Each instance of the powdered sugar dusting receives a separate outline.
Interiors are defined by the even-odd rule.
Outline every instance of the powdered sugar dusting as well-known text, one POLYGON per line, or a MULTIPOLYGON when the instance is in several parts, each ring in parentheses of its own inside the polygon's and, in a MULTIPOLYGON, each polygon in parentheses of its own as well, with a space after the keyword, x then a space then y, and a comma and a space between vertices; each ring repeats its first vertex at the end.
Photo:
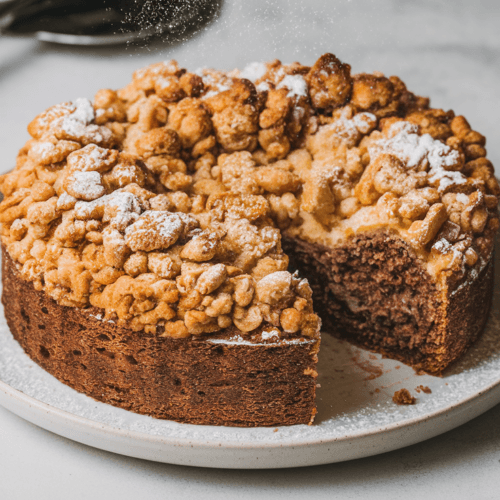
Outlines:
POLYGON ((260 92, 269 91, 270 89, 269 85, 266 81, 260 83, 256 86, 256 90, 260 92))
POLYGON ((105 190, 101 183, 101 175, 95 171, 86 171, 82 172, 76 172, 71 175, 71 188, 76 194, 85 199, 95 199, 101 197, 105 192, 105 190))
POLYGON ((174 73, 178 71, 178 66, 176 62, 177 61, 170 59, 172 60, 167 60, 163 62, 163 66, 166 70, 167 71, 173 74, 174 73))
POLYGON ((260 79, 265 75, 267 71, 267 67, 264 63, 260 62, 252 62, 247 65, 243 70, 239 72, 239 78, 246 79, 250 80, 251 82, 255 82, 260 79))
POLYGON ((452 185, 458 185, 466 183, 466 177, 459 172, 450 169, 460 161, 460 153, 438 140, 434 140, 429 134, 418 135, 416 126, 407 122, 396 122, 389 130, 389 138, 379 140, 374 147, 370 147, 370 155, 372 159, 381 153, 393 154, 405 163, 408 168, 414 168, 425 163, 430 167, 428 174, 430 183, 437 183, 438 190, 442 192, 452 185))
POLYGON ((463 261, 463 253, 453 246, 449 241, 444 238, 441 238, 432 246, 441 253, 446 254, 450 252, 452 253, 452 260, 449 265, 450 268, 454 268, 458 263, 458 266, 463 268, 465 264, 463 261))
POLYGON ((262 332, 262 340, 272 340, 276 342, 270 343, 265 343, 253 342, 243 338, 239 334, 227 339, 217 338, 211 339, 207 339, 207 342, 216 344, 235 345, 260 346, 267 345, 283 344, 288 345, 313 343, 317 340, 293 339, 279 339, 279 332, 275 331, 270 332, 262 332))
POLYGON ((175 84, 174 80, 165 78, 158 78, 155 83, 156 87, 157 87, 163 90, 173 87, 175 84))
POLYGON ((100 143, 104 141, 109 140, 112 135, 110 129, 93 124, 95 117, 95 113, 91 101, 85 98, 77 98, 72 105, 72 112, 61 119, 60 128, 69 138, 80 139, 85 138, 92 142, 100 143))
POLYGON ((437 168, 430 171, 429 181, 432 183, 438 183, 438 191, 443 192, 449 187, 466 183, 466 177, 459 172, 455 171, 447 171, 441 168, 437 168))
POLYGON ((40 116, 39 120, 39 124, 43 127, 49 126, 51 128, 60 121, 61 116, 66 116, 70 114, 75 108, 74 103, 62 103, 52 107, 47 110, 40 116))
POLYGON ((277 86, 278 89, 283 88, 288 88, 289 90, 287 97, 300 97, 307 96, 307 90, 308 92, 307 83, 301 75, 286 75, 277 86))
MULTIPOLYGON (((253 225, 246 219, 232 219, 230 215, 226 219, 226 226, 228 238, 232 240, 242 255, 251 256, 255 258, 259 258, 277 245, 280 237, 277 229, 267 226, 265 226, 260 229, 253 225)), ((237 260, 235 265, 239 265, 237 260)))
POLYGON ((285 286, 290 287, 291 285, 291 281, 292 275, 287 271, 278 271, 267 275, 260 280, 259 283, 260 286, 268 286, 274 289, 281 286, 285 286))
POLYGON ((467 205, 469 202, 469 196, 463 193, 457 193, 456 196, 456 200, 461 203, 465 205, 467 205))
POLYGON ((203 82, 205 86, 209 88, 209 91, 202 96, 202 99, 207 99, 226 91, 230 90, 232 83, 232 79, 226 76, 219 72, 214 71, 206 68, 199 68, 194 73, 201 77, 203 82))
POLYGON ((59 197, 57 203, 57 208, 60 209, 69 205, 73 205, 77 203, 77 199, 65 192, 63 192, 59 197))
POLYGON ((153 223, 155 232, 164 237, 170 237, 182 227, 182 221, 176 214, 164 211, 145 211, 139 218, 127 231, 127 233, 133 231, 143 233, 145 238, 151 232, 151 228, 150 224, 153 223))
POLYGON ((39 156, 42 161, 46 159, 49 154, 55 149, 55 145, 50 142, 42 141, 41 141, 34 144, 31 149, 32 149, 32 153, 33 153, 39 156))
POLYGON ((77 98, 74 102, 74 111, 63 119, 61 128, 71 135, 80 136, 85 133, 85 127, 91 123, 94 120, 95 116, 94 110, 91 102, 85 98, 77 98))
POLYGON ((367 134, 377 125, 377 117, 371 113, 365 112, 359 113, 350 118, 349 111, 346 107, 341 113, 339 117, 332 123, 321 128, 325 131, 333 130, 337 135, 346 141, 348 146, 354 146, 357 142, 359 140, 360 134, 367 134))
POLYGON ((102 167, 108 156, 110 151, 105 148, 102 148, 93 144, 91 144, 78 151, 77 155, 70 155, 69 158, 74 169, 82 171, 93 170, 97 170, 102 167))
POLYGON ((182 234, 184 229, 189 229, 189 226, 196 227, 197 223, 194 218, 185 215, 182 217, 175 213, 164 211, 154 211, 148 210, 143 213, 134 223, 126 228, 125 233, 126 244, 134 251, 140 250, 149 251, 160 249, 165 249, 175 244, 182 234))
POLYGON ((77 218, 86 219, 91 218, 94 211, 103 211, 105 221, 109 221, 113 224, 122 223, 127 224, 134 221, 141 212, 140 203, 136 196, 129 192, 117 190, 110 194, 101 197, 93 201, 89 202, 80 201, 75 204, 75 214, 77 218))

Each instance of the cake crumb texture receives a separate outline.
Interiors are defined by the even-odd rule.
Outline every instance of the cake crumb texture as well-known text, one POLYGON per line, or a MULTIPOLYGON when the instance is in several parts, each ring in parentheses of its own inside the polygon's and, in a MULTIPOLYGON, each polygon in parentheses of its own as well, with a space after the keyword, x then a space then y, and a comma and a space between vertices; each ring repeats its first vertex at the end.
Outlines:
POLYGON ((425 264, 410 245, 393 232, 378 229, 361 233, 334 247, 311 243, 286 236, 283 241, 285 251, 291 256, 291 266, 307 276, 313 291, 315 309, 323 321, 323 331, 393 359, 397 359, 424 372, 438 374, 464 353, 479 336, 487 320, 493 292, 493 265, 491 259, 475 278, 464 281, 437 281, 425 270, 425 264))
POLYGON ((416 398, 412 396, 408 390, 404 388, 397 391, 396 390, 393 396, 393 402, 399 405, 412 405, 416 404, 416 398))
POLYGON ((431 394, 432 392, 432 391, 429 387, 421 385, 420 385, 414 390, 418 393, 422 392, 426 394, 431 394))

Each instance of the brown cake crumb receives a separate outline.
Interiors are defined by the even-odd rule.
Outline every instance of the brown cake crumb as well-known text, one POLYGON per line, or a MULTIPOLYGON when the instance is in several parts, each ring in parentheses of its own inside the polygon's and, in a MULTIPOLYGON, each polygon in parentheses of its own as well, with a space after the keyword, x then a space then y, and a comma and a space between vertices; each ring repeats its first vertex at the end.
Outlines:
POLYGON ((417 393, 423 392, 423 393, 427 394, 431 394, 432 392, 430 388, 426 386, 420 385, 415 389, 417 393))
POLYGON ((408 390, 404 388, 397 391, 396 390, 393 396, 393 402, 399 405, 412 405, 416 403, 416 398, 412 396, 408 390))

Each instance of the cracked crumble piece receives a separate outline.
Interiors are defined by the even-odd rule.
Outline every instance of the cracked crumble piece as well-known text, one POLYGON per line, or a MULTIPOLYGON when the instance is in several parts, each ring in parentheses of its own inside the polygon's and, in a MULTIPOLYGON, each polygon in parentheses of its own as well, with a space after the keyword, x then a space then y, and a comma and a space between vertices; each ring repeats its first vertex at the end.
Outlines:
POLYGON ((392 399, 395 404, 399 405, 412 405, 416 404, 416 398, 412 396, 408 390, 404 388, 397 391, 395 391, 395 392, 392 399))

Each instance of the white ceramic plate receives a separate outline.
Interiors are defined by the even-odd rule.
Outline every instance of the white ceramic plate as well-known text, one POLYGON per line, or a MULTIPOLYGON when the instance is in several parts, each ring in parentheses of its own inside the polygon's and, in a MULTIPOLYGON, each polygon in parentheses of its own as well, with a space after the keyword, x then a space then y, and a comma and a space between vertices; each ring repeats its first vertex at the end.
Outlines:
POLYGON ((12 337, 2 314, 0 322, 0 404, 29 421, 55 433, 85 444, 120 454, 162 462, 187 465, 224 468, 274 468, 304 466, 335 462, 375 455, 422 441, 461 425, 500 402, 500 280, 497 272, 492 314, 485 333, 464 358, 441 378, 416 374, 412 369, 392 360, 387 360, 324 335, 321 349, 319 367, 318 414, 314 425, 254 429, 200 426, 157 420, 97 402, 62 384, 29 359, 12 337), (392 402, 393 393, 404 386, 418 399, 414 406, 398 406, 392 402), (417 386, 428 386, 433 393, 417 392, 417 386))

